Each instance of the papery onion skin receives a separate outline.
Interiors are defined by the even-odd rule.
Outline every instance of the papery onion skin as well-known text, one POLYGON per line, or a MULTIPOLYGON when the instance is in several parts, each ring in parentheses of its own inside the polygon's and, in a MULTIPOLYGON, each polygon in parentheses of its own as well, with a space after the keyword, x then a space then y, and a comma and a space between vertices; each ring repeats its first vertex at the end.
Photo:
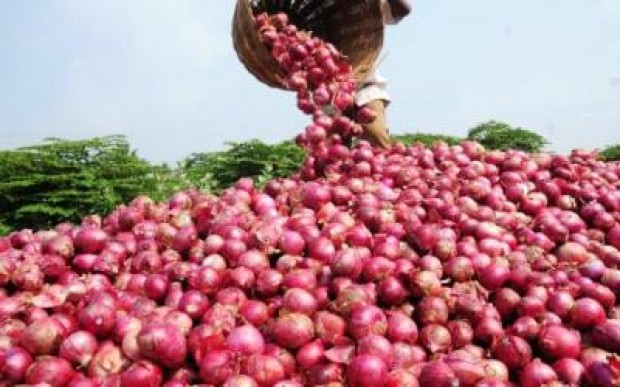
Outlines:
POLYGON ((147 361, 140 361, 133 364, 126 370, 122 372, 120 378, 121 386, 125 385, 139 387, 155 387, 161 385, 163 379, 162 372, 156 365, 147 361))
POLYGON ((358 387, 384 386, 387 379, 389 369, 385 362, 376 356, 368 355, 361 355, 354 358, 347 368, 347 381, 349 386, 358 387))
POLYGON ((28 369, 25 379, 26 383, 34 385, 45 383, 54 387, 58 387, 66 385, 74 377, 74 372, 69 362, 60 358, 49 356, 43 356, 36 359, 36 360, 28 369))
POLYGON ((557 381, 557 376, 552 368, 538 359, 534 359, 532 362, 525 366, 520 375, 520 385, 524 387, 532 387, 541 386, 552 382, 557 381))
POLYGON ((13 383, 18 383, 24 380, 27 371, 33 361, 32 356, 25 350, 19 347, 12 347, 3 352, 0 349, 0 376, 7 381, 13 383))

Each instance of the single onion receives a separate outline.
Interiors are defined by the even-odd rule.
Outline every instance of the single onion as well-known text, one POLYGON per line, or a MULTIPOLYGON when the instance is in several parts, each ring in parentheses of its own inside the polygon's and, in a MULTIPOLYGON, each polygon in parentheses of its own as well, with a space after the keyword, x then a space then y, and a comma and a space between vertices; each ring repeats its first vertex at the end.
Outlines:
POLYGON ((532 350, 528 343, 523 339, 517 336, 512 335, 508 335, 501 338, 492 348, 493 356, 504 363, 510 370, 519 370, 531 361, 532 357, 532 350))
POLYGON ((425 364, 421 369, 418 381, 419 380, 420 387, 452 387, 458 383, 453 370, 445 363, 441 361, 433 361, 425 364))
POLYGON ((297 313, 291 313, 280 317, 275 321, 272 330, 273 336, 276 342, 286 348, 295 349, 309 342, 314 338, 315 332, 314 325, 311 319, 305 315, 297 313))
POLYGON ((525 366, 521 372, 519 380, 521 386, 526 387, 538 387, 558 380, 556 373, 550 366, 544 363, 539 359, 535 359, 525 366))
POLYGON ((39 384, 47 384, 53 386, 64 386, 73 378, 74 372, 69 363, 65 360, 60 358, 48 356, 42 356, 37 359, 27 370, 25 379, 26 383, 34 385, 39 384))
POLYGON ((592 344, 608 351, 617 353, 620 352, 620 320, 608 320, 598 325, 592 330, 591 336, 592 344))
POLYGON ((60 347, 59 354, 60 357, 71 362, 72 364, 83 367, 87 366, 93 357, 97 349, 98 344, 96 338, 92 333, 85 331, 76 331, 64 339, 60 347))
POLYGON ((227 340, 228 347, 233 351, 241 355, 250 355, 254 353, 262 353, 265 347, 265 343, 262 335, 253 325, 244 325, 234 328, 229 334, 227 340))
POLYGON ((388 374, 389 369, 386 363, 381 358, 370 355, 359 355, 352 360, 347 369, 347 381, 349 386, 356 387, 360 387, 381 386, 385 384, 388 374))
POLYGON ((281 362, 275 356, 257 354, 253 354, 243 362, 241 369, 242 373, 249 376, 255 380, 259 386, 272 386, 276 383, 283 380, 286 377, 284 368, 281 362))
POLYGON ((325 348, 320 340, 315 340, 304 345, 298 349, 296 356, 296 360, 297 364, 300 368, 305 370, 309 369, 315 365, 321 363, 325 358, 325 348))
POLYGON ((235 361, 235 356, 233 352, 228 350, 215 350, 206 352, 200 361, 200 369, 199 373, 200 377, 205 383, 218 385, 223 383, 233 376, 235 373, 236 366, 235 361))
POLYGON ((357 339, 360 339, 369 334, 376 334, 383 335, 386 333, 388 326, 387 318, 381 309, 375 306, 369 305, 363 306, 354 309, 349 322, 349 330, 352 336, 357 339))
POLYGON ((566 383, 573 385, 579 385, 583 380, 585 369, 582 363, 575 359, 569 358, 563 358, 553 363, 553 368, 557 375, 559 380, 566 383))
POLYGON ((431 353, 445 353, 450 349, 452 345, 450 331, 444 326, 436 324, 429 324, 421 329, 419 339, 421 344, 431 353))
POLYGON ((27 327, 21 336, 20 345, 32 355, 50 355, 56 353, 61 344, 62 338, 62 326, 57 322, 50 318, 46 318, 34 322, 27 327))
POLYGON ((140 361, 133 364, 126 370, 121 373, 120 379, 121 385, 134 386, 140 386, 155 387, 161 385, 163 379, 162 372, 156 365, 147 361, 140 361))
POLYGON ((177 367, 183 363, 185 359, 187 351, 186 343, 185 339, 179 330, 172 325, 159 322, 153 322, 144 326, 139 333, 137 339, 141 354, 146 358, 157 362, 167 368, 173 368, 177 367))
POLYGON ((23 381, 27 371, 33 361, 33 360, 29 353, 20 347, 13 347, 4 351, 0 350, 0 375, 7 381, 16 384, 23 381))
POLYGON ((605 311, 599 302, 591 298, 586 297, 576 300, 573 307, 570 312, 570 321, 572 326, 578 329, 588 329, 596 326, 602 323, 606 320, 606 316, 605 311))
POLYGON ((388 325, 386 334, 389 340, 393 342, 401 342, 413 344, 418 340, 418 330, 417 326, 413 320, 402 313, 398 312, 393 312, 388 319, 388 325))

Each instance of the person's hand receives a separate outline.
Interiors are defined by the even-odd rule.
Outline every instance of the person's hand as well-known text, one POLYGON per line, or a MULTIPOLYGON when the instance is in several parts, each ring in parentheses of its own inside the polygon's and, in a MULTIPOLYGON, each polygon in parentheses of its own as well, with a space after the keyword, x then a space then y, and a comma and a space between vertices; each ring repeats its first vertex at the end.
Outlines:
POLYGON ((389 4, 391 9, 392 17, 396 20, 400 20, 408 15, 411 11, 411 0, 387 0, 389 4))

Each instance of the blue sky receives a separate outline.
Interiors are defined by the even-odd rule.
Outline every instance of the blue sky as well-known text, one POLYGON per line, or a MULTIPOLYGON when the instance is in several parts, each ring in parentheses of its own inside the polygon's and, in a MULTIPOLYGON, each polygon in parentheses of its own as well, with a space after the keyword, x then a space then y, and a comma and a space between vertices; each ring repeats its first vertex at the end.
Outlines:
MULTIPOLYGON (((271 142, 293 137, 302 130, 308 119, 295 109, 294 95, 260 85, 240 64, 232 47, 230 24, 234 0, 0 0, 0 148, 6 149, 33 144, 47 137, 84 138, 112 134, 125 134, 141 156, 156 162, 175 162, 194 152, 222 149, 224 142, 257 138, 271 142)), ((400 25, 388 28, 381 72, 390 79, 389 87, 394 101, 388 113, 392 132, 419 131, 460 135, 479 122, 496 119, 535 130, 553 142, 551 149, 563 152, 575 147, 594 148, 620 142, 620 0, 414 0, 414 14, 400 25)))

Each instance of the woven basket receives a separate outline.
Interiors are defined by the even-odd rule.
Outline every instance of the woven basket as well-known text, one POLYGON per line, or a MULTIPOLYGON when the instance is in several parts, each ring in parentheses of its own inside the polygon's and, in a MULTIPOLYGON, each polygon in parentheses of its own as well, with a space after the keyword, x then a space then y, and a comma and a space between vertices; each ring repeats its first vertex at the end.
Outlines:
MULTIPOLYGON (((383 20, 381 11, 380 0, 257 0, 259 8, 270 13, 285 12, 298 28, 312 33, 333 44, 346 56, 353 67, 355 76, 358 82, 363 82, 374 66, 383 45, 383 20)), ((281 81, 281 74, 277 64, 266 47, 261 41, 252 19, 251 0, 237 0, 232 27, 233 44, 239 58, 244 65, 257 79, 271 87, 285 89, 281 81)))

